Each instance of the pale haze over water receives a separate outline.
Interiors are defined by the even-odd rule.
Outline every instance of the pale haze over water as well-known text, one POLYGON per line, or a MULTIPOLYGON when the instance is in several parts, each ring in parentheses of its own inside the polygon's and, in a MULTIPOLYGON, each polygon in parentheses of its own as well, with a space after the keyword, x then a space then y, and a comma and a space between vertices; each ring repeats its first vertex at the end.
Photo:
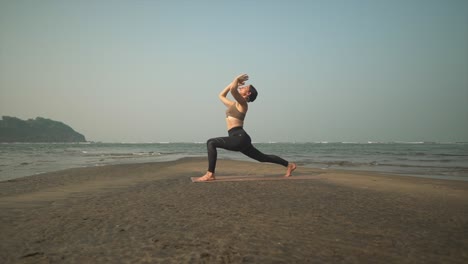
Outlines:
POLYGON ((429 0, 397 1, 48 1, 0 0, 0 114, 26 119, 40 116, 64 122, 86 136, 87 140, 109 142, 203 142, 212 137, 226 135, 224 107, 216 96, 236 75, 246 72, 259 92, 257 100, 250 105, 245 127, 255 142, 336 142, 399 141, 468 142, 468 1, 433 1, 429 0))

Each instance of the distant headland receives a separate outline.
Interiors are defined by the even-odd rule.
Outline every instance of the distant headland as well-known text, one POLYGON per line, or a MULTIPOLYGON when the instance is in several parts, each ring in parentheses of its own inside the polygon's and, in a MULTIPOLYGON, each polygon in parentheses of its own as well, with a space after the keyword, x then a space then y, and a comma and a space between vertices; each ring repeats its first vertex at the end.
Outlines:
POLYGON ((21 142, 86 142, 85 137, 71 128, 71 127, 61 122, 45 118, 39 117, 34 119, 22 120, 15 117, 3 116, 0 122, 0 142, 4 143, 21 142))

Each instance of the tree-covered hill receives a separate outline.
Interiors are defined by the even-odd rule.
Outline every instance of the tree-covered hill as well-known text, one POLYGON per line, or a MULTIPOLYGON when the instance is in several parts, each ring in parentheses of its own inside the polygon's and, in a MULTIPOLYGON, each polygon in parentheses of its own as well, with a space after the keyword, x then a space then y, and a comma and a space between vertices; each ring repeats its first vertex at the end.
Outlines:
POLYGON ((22 120, 15 117, 3 116, 0 122, 0 142, 85 142, 86 140, 83 135, 75 131, 69 126, 61 122, 39 117, 35 119, 22 120))

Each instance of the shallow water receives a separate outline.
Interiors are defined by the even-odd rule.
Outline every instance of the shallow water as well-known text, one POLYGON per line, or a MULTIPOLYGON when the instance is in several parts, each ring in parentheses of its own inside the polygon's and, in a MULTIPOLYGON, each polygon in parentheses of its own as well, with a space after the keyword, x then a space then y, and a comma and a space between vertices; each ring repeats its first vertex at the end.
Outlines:
MULTIPOLYGON (((301 166, 325 169, 335 169, 358 170, 426 177, 460 180, 468 180, 468 143, 371 143, 325 143, 253 143, 257 148, 265 153, 278 155, 290 161, 296 162, 301 166)), ((36 174, 70 168, 108 165, 113 164, 168 161, 175 160, 185 157, 206 157, 206 147, 204 143, 72 143, 13 143, 11 144, 0 144, 0 181, 36 174)), ((219 150, 219 158, 245 160, 251 160, 237 152, 219 150)), ((207 168, 199 168, 202 173, 207 168)))

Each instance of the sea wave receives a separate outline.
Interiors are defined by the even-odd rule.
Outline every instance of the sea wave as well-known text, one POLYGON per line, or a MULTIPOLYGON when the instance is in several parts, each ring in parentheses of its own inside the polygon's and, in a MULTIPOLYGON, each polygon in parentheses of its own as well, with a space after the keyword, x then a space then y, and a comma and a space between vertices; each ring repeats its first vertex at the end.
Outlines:
MULTIPOLYGON (((375 141, 358 143, 350 141, 337 142, 319 141, 321 142, 289 143, 282 142, 270 143, 255 143, 254 145, 261 151, 268 154, 275 154, 285 159, 296 162, 302 166, 308 166, 320 168, 353 169, 360 170, 383 171, 394 173, 446 174, 468 175, 468 143, 441 144, 418 141, 411 142, 385 143, 375 141)), ((206 157, 206 149, 203 142, 197 143, 165 143, 123 144, 117 143, 65 144, 34 144, 29 143, 0 145, 0 160, 3 166, 0 178, 31 175, 39 171, 48 171, 73 167, 128 163, 163 161, 173 160, 186 157, 201 156, 206 157), (19 166, 23 162, 29 163, 19 166)), ((238 152, 232 152, 219 149, 219 158, 239 159, 252 161, 251 159, 238 152)))

